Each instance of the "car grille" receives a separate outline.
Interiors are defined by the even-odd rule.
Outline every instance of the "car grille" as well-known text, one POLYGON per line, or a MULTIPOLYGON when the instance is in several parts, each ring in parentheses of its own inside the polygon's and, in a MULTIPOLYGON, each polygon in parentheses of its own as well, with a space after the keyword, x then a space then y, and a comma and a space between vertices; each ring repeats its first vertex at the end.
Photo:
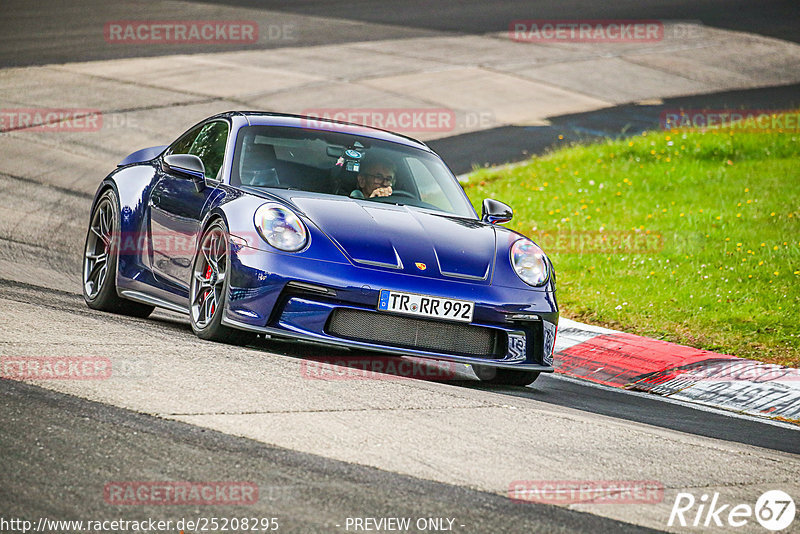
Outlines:
POLYGON ((465 324, 414 318, 346 308, 338 308, 333 311, 326 330, 331 334, 339 337, 397 347, 418 349, 449 354, 458 354, 491 359, 501 358, 504 354, 505 336, 501 336, 502 332, 495 329, 465 324))

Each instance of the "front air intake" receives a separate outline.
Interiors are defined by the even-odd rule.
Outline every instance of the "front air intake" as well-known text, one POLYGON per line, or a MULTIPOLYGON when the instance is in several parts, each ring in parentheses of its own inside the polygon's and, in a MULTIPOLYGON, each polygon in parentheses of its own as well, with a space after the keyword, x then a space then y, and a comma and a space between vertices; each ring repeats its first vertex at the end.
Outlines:
POLYGON ((328 333, 338 337, 400 348, 409 348, 454 355, 461 355, 491 359, 501 359, 505 354, 506 337, 504 332, 487 327, 408 317, 347 308, 337 308, 332 312, 327 329, 328 333))

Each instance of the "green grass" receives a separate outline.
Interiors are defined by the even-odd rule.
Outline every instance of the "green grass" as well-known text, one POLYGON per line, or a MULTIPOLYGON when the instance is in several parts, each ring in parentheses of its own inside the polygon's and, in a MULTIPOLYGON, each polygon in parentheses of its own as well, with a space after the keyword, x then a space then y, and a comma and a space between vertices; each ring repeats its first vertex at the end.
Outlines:
POLYGON ((796 367, 800 365, 800 137, 799 133, 649 132, 635 138, 564 147, 515 167, 474 170, 464 188, 479 211, 482 198, 492 197, 512 205, 516 214, 508 226, 535 239, 551 257, 557 271, 558 295, 562 316, 709 350, 796 367))

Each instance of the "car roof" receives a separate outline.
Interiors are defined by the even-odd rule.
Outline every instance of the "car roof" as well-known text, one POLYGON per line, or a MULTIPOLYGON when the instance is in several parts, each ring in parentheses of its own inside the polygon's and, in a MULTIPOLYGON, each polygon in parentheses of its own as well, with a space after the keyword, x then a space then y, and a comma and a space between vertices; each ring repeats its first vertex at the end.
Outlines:
POLYGON ((257 111, 229 111, 210 118, 227 117, 231 118, 237 115, 245 117, 250 125, 275 126, 281 126, 305 128, 350 134, 356 133, 362 136, 396 143, 425 150, 431 152, 430 148, 422 142, 407 136, 384 130, 353 123, 317 117, 291 114, 257 111), (353 126, 358 127, 355 133, 353 126))

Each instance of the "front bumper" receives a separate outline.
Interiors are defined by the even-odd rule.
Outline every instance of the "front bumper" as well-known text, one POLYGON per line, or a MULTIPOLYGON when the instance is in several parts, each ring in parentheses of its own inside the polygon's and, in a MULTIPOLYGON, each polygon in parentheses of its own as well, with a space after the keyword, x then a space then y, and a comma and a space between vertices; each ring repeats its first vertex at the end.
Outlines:
MULTIPOLYGON (((230 286, 223 324, 235 328, 277 336, 400 355, 409 355, 469 364, 553 373, 552 357, 558 319, 557 303, 552 292, 529 290, 418 276, 373 267, 315 260, 292 255, 271 253, 243 247, 232 250, 230 286), (476 302, 472 323, 458 327, 490 331, 496 341, 491 350, 479 355, 463 350, 456 342, 423 346, 390 341, 391 335, 376 335, 374 340, 332 334, 331 320, 335 310, 350 310, 380 314, 381 320, 388 314, 376 311, 380 289, 426 294, 476 302)), ((419 318, 411 321, 418 327, 451 328, 453 323, 419 318)), ((397 321, 405 328, 409 321, 397 321)))

